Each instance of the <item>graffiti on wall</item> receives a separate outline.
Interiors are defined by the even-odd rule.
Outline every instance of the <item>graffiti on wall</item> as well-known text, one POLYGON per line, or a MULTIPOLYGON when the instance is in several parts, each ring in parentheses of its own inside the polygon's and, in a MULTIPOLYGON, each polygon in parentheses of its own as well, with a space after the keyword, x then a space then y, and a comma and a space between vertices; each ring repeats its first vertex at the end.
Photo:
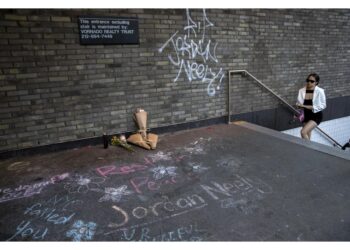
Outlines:
POLYGON ((214 43, 207 35, 209 28, 215 26, 207 17, 205 9, 203 9, 201 21, 194 21, 188 9, 186 10, 187 24, 183 29, 185 34, 181 34, 177 30, 158 50, 161 54, 167 47, 171 47, 174 51, 168 53, 168 59, 178 70, 173 82, 176 82, 183 73, 190 83, 197 80, 207 84, 207 92, 209 96, 214 96, 219 89, 224 78, 224 72, 222 68, 214 69, 213 66, 219 65, 219 61, 216 55, 216 51, 218 43, 214 43))

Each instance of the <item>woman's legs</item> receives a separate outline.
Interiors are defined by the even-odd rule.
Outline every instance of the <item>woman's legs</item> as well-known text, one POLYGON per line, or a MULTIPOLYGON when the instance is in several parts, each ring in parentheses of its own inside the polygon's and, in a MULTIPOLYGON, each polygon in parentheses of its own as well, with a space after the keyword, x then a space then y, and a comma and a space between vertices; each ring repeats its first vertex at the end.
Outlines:
POLYGON ((311 134, 312 130, 311 130, 307 133, 309 140, 311 140, 311 134))
POLYGON ((310 140, 311 136, 311 133, 314 128, 317 127, 317 123, 315 121, 311 120, 309 121, 305 124, 304 125, 301 131, 301 137, 305 139, 310 140))

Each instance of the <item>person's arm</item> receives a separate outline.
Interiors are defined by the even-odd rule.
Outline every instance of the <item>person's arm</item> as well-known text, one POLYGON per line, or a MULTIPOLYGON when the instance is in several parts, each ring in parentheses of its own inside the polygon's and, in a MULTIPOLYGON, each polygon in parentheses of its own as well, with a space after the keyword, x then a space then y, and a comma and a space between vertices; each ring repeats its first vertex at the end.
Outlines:
POLYGON ((323 89, 319 89, 319 92, 317 98, 315 99, 315 103, 314 103, 312 111, 315 113, 323 110, 326 108, 326 97, 323 89))
POLYGON ((304 101, 303 94, 303 89, 299 89, 297 100, 296 106, 301 107, 301 104, 302 106, 304 101))

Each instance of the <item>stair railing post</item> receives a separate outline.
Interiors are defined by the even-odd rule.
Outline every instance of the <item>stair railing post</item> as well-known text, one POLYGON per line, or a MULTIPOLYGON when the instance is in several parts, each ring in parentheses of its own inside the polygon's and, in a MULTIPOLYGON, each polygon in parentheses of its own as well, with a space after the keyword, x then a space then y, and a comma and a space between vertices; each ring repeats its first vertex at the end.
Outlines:
MULTIPOLYGON (((231 74, 242 74, 243 77, 248 75, 249 76, 263 87, 266 89, 283 103, 290 109, 295 113, 297 114, 299 113, 298 110, 291 105, 284 99, 277 94, 271 89, 255 77, 252 74, 245 70, 230 70, 229 73, 228 99, 228 122, 230 125, 230 115, 231 97, 230 93, 231 89, 231 74)), ((316 129, 320 132, 330 140, 336 145, 342 148, 342 145, 341 145, 335 140, 317 126, 316 125, 316 129)))

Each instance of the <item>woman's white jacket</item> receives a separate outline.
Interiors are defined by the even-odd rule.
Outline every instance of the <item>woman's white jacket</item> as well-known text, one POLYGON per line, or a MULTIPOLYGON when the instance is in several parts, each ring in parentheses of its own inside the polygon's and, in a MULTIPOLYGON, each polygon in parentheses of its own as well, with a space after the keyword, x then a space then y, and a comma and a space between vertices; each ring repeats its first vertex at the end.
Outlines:
MULTIPOLYGON (((313 97, 313 107, 312 112, 315 113, 319 112, 325 109, 326 107, 326 99, 324 89, 320 88, 321 87, 316 86, 314 90, 313 97)), ((302 87, 304 88, 299 89, 298 97, 297 99, 298 103, 303 104, 304 102, 306 91, 306 87, 302 87)))

